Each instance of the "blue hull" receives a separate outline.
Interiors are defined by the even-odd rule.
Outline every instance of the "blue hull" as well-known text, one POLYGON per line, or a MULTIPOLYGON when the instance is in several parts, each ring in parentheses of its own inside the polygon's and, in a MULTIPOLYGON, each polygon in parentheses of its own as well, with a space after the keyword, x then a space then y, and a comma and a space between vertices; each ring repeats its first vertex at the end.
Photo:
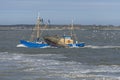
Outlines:
POLYGON ((23 40, 20 40, 20 43, 29 48, 45 48, 50 47, 48 44, 44 43, 32 42, 27 41, 23 40))
POLYGON ((77 48, 86 46, 85 45, 85 43, 81 42, 81 43, 69 44, 67 45, 72 48, 73 46, 73 48, 77 47, 77 48))
MULTIPOLYGON (((46 43, 41 43, 35 42, 31 42, 23 40, 20 40, 20 44, 21 44, 29 48, 51 48, 49 47, 51 46, 46 43)), ((78 43, 74 44, 68 44, 68 47, 73 48, 77 48, 86 46, 85 45, 85 43, 78 43)))

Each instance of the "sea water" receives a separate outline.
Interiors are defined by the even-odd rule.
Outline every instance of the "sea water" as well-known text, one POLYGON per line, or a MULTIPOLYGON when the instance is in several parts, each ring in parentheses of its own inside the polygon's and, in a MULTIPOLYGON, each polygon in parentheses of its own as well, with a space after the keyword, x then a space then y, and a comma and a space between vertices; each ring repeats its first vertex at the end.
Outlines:
MULTIPOLYGON (((86 46, 83 48, 52 48, 38 49, 28 48, 16 47, 19 42, 20 39, 24 39, 29 40, 31 32, 32 31, 0 31, 0 76, 0 80, 120 80, 120 31, 110 30, 109 31, 105 30, 76 30, 75 33, 76 31, 78 37, 78 41, 86 42, 86 46)), ((49 34, 58 34, 62 35, 63 31, 57 30, 59 31, 48 31, 49 34)), ((43 33, 45 34, 43 35, 49 35, 47 34, 43 33)))

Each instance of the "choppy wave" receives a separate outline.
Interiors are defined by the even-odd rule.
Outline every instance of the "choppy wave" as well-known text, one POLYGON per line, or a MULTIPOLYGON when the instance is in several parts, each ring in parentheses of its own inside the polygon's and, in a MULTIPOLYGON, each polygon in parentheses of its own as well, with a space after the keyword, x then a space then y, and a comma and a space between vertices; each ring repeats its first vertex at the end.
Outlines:
POLYGON ((28 77, 32 79, 39 78, 50 78, 63 80, 70 79, 68 80, 79 79, 87 79, 85 80, 94 79, 99 80, 103 79, 112 80, 119 80, 119 75, 115 75, 119 73, 120 75, 120 65, 100 65, 96 66, 92 65, 86 65, 79 62, 71 61, 60 61, 57 59, 63 59, 68 58, 60 54, 24 54, 16 53, 0 52, 0 64, 2 64, 2 66, 0 66, 0 75, 2 75, 3 74, 7 76, 2 76, 4 77, 8 77, 7 75, 11 75, 10 77, 14 80, 14 76, 18 76, 18 75, 22 78, 28 79, 28 77), (19 75, 19 73, 24 74, 26 73, 26 75, 19 75), (4 73, 7 72, 9 73, 4 73))

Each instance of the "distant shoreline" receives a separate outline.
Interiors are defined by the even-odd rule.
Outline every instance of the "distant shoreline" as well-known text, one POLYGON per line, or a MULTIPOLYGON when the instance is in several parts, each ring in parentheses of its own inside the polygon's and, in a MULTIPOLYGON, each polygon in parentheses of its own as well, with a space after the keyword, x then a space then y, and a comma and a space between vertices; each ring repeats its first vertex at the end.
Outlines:
MULTIPOLYGON (((74 25, 74 29, 77 30, 120 30, 120 26, 106 25, 74 25)), ((36 25, 0 25, 0 30, 33 30, 35 26, 36 25)), ((50 25, 46 27, 44 26, 46 25, 42 25, 41 28, 43 30, 67 30, 71 29, 71 25, 50 25)))

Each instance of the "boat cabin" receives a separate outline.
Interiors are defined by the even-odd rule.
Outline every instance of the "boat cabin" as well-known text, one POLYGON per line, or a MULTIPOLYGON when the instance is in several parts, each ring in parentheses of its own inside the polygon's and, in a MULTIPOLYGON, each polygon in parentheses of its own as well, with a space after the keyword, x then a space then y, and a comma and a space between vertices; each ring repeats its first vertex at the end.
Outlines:
POLYGON ((67 44, 73 44, 73 40, 72 40, 71 36, 63 36, 60 40, 62 43, 67 44))

